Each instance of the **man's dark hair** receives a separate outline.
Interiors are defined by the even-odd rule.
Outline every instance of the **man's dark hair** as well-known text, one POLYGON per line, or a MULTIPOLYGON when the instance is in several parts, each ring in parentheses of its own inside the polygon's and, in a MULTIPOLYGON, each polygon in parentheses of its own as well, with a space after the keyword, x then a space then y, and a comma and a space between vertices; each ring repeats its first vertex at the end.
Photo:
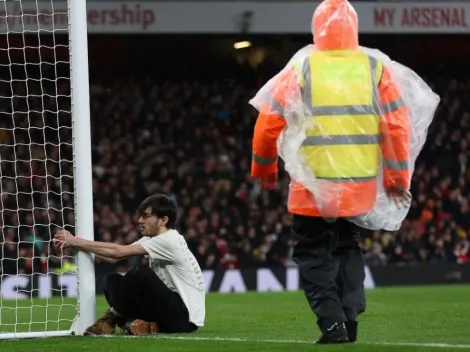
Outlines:
POLYGON ((166 227, 170 229, 176 228, 175 226, 177 215, 177 204, 175 200, 163 194, 155 194, 145 199, 139 206, 138 211, 140 215, 144 214, 145 210, 150 207, 151 213, 159 218, 168 217, 168 221, 166 227))

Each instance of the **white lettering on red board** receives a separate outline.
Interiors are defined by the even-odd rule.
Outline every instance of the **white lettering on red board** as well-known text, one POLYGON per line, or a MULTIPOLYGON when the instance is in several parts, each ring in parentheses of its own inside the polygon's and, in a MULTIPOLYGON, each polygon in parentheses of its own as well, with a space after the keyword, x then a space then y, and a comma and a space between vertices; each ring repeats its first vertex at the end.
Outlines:
POLYGON ((466 9, 463 7, 426 7, 420 6, 418 7, 406 7, 402 9, 392 8, 386 8, 382 7, 374 9, 374 26, 377 27, 392 28, 396 27, 407 28, 469 28, 466 15, 466 9))

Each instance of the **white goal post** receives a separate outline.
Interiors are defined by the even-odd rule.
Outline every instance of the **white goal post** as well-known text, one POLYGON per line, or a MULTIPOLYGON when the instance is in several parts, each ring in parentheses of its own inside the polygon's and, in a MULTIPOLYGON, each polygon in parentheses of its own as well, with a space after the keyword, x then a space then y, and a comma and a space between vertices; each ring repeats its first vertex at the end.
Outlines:
POLYGON ((77 235, 90 240, 94 239, 90 119, 86 0, 0 0, 0 246, 0 339, 10 339, 80 335, 95 321, 95 282, 94 259, 92 255, 53 248, 51 240, 56 229, 64 227, 77 235))

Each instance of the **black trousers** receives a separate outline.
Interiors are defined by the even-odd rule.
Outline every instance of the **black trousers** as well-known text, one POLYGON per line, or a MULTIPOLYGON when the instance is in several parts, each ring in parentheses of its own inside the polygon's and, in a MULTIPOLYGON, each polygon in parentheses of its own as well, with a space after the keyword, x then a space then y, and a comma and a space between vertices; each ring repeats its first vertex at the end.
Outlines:
POLYGON ((105 278, 104 283, 104 293, 108 304, 121 314, 121 321, 117 323, 121 325, 128 321, 136 319, 141 319, 146 321, 158 323, 160 332, 167 333, 188 333, 197 330, 197 326, 189 322, 189 313, 187 308, 178 294, 170 290, 147 265, 140 265, 134 267, 123 276, 117 273, 108 274, 105 278))
POLYGON ((294 215, 293 224, 293 231, 296 242, 293 253, 293 258, 299 266, 299 274, 304 292, 312 310, 317 317, 317 323, 323 331, 336 322, 344 322, 348 320, 356 320, 359 314, 365 311, 366 305, 364 287, 365 272, 363 256, 359 244, 359 238, 367 231, 343 219, 338 219, 334 222, 327 222, 323 218, 294 215))

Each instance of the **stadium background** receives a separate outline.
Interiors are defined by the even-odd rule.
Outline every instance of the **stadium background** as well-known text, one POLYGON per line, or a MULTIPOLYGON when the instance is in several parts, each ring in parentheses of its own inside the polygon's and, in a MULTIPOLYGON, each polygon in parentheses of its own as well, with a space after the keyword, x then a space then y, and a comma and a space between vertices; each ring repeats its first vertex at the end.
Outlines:
MULTIPOLYGON (((149 194, 161 192, 174 196, 180 206, 177 226, 183 233, 210 281, 208 286, 211 290, 282 289, 298 289, 295 267, 289 259, 292 243, 290 235, 290 217, 286 210, 288 178, 281 166, 279 185, 275 191, 267 192, 250 178, 251 140, 256 113, 247 103, 260 86, 281 68, 298 49, 311 42, 307 22, 305 35, 279 34, 262 35, 250 33, 250 19, 240 23, 239 33, 227 34, 90 34, 89 41, 95 239, 125 244, 133 242, 139 236, 135 223, 135 208, 149 194), (249 40, 252 47, 236 50, 233 43, 249 40)), ((470 170, 468 165, 470 137, 470 77, 467 66, 470 55, 468 36, 456 30, 449 34, 361 34, 360 45, 378 48, 394 59, 409 66, 422 76, 441 97, 441 102, 426 143, 417 163, 412 185, 413 203, 406 221, 397 233, 376 231, 372 237, 361 240, 368 267, 369 286, 382 285, 423 284, 470 281, 470 170)), ((71 156, 71 148, 50 148, 47 163, 3 163, 2 168, 2 187, 26 196, 23 201, 32 205, 50 203, 51 209, 14 212, 16 199, 4 197, 2 212, 2 273, 8 275, 44 273, 48 270, 74 272, 74 267, 57 258, 48 241, 56 226, 73 224, 73 211, 53 211, 53 204, 72 205, 73 178, 62 177, 60 183, 50 176, 72 175, 72 163, 54 161, 71 156), (16 187, 8 177, 22 174, 27 177, 16 179, 16 187), (53 192, 63 195, 55 200, 53 192)), ((21 160, 44 152, 33 143, 42 143, 47 136, 41 132, 43 120, 19 113, 12 118, 4 108, 0 121, 1 155, 21 160), (13 125, 26 127, 29 120, 29 130, 10 131, 13 125), (31 144, 31 148, 21 148, 20 143, 31 144)), ((37 51, 37 37, 1 36, 1 48, 28 45, 32 50, 9 51, 9 57, 1 56, 2 63, 23 59, 26 52, 29 60, 42 60, 54 54, 52 50, 37 51)), ((96 261, 98 293, 102 275, 112 270, 125 271, 136 259, 128 259, 114 266, 96 261)), ((30 110, 52 107, 56 102, 32 98, 13 98, 14 104, 27 104, 30 110)), ((57 89, 28 82, 14 87, 14 91, 28 91, 30 96, 41 89, 57 89)), ((47 126, 57 125, 57 116, 67 125, 67 115, 44 113, 47 126)), ((40 43, 55 45, 68 42, 66 37, 43 36, 40 43)), ((42 65, 40 70, 29 69, 27 76, 55 74, 42 65)), ((2 81, 0 95, 10 100, 13 90, 2 81)), ((57 49, 55 55, 68 59, 68 51, 57 49)), ((69 88, 58 81, 57 90, 65 93, 69 88)), ((2 74, 9 75, 10 66, 1 66, 2 74)))

